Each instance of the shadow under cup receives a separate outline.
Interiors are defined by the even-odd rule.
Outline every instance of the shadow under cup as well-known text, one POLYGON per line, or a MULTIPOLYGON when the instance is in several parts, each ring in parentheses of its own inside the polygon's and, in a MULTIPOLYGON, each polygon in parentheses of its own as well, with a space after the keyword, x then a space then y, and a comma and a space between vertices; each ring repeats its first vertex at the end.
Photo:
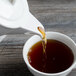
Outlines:
POLYGON ((26 64, 29 70, 36 76, 65 76, 69 73, 70 73, 73 68, 75 67, 76 63, 76 45, 74 41, 72 39, 65 35, 57 32, 46 32, 46 35, 47 39, 51 39, 59 41, 65 44, 69 47, 70 47, 70 48, 72 51, 74 56, 74 60, 72 64, 69 68, 64 71, 57 73, 47 73, 41 72, 32 67, 29 63, 27 55, 29 51, 30 48, 36 43, 42 40, 41 39, 38 35, 36 35, 33 36, 29 39, 28 40, 25 44, 23 50, 23 57, 26 64))

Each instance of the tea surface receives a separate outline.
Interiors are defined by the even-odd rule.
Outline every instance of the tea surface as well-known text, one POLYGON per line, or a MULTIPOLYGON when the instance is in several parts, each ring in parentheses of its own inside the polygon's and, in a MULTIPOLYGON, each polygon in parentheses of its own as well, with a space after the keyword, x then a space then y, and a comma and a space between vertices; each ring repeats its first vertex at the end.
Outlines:
POLYGON ((46 52, 47 58, 45 58, 43 54, 43 50, 42 41, 40 41, 33 45, 30 49, 27 56, 28 56, 28 60, 31 66, 38 70, 42 72, 49 73, 56 73, 61 72, 67 69, 72 65, 74 58, 73 54, 71 50, 68 46, 61 42, 60 41, 48 39, 47 41, 46 48, 46 52))

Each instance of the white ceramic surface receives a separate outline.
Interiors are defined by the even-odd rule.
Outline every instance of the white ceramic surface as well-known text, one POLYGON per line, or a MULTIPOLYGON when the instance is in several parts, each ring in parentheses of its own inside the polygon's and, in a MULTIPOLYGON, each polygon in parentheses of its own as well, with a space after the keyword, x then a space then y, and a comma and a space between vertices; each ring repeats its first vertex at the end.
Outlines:
POLYGON ((75 66, 76 64, 76 45, 74 41, 72 39, 65 35, 61 33, 55 32, 46 32, 46 35, 47 39, 54 39, 62 42, 69 46, 71 48, 74 55, 74 61, 72 65, 66 70, 62 72, 58 73, 44 73, 37 70, 32 67, 29 63, 27 58, 27 54, 29 50, 32 46, 33 45, 37 42, 41 40, 41 38, 37 35, 35 35, 28 39, 28 40, 25 44, 23 50, 23 57, 26 64, 28 68, 31 72, 33 74, 36 76, 65 76, 69 74, 75 66))
POLYGON ((38 31, 37 27, 39 27, 39 26, 43 28, 44 29, 43 25, 30 13, 28 5, 27 0, 0 0, 0 12, 1 10, 0 15, 0 24, 3 26, 10 28, 17 28, 21 27, 22 28, 36 33, 41 35, 42 34, 38 31))

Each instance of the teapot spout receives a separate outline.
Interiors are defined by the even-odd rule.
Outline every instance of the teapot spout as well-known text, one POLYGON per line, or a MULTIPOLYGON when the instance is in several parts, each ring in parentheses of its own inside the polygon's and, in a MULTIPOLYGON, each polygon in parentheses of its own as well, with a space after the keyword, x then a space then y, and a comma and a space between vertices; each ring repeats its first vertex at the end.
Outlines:
POLYGON ((24 18, 26 19, 21 20, 24 21, 20 26, 22 28, 30 31, 40 35, 42 36, 43 35, 39 32, 38 27, 40 27, 44 29, 43 25, 40 23, 30 12, 26 15, 28 16, 24 18))
POLYGON ((44 29, 43 25, 29 12, 27 13, 22 15, 19 19, 15 20, 10 20, 2 19, 4 20, 0 19, 1 26, 2 25, 8 28, 22 28, 32 32, 40 35, 41 36, 43 35, 38 31, 38 27, 40 27, 44 29))

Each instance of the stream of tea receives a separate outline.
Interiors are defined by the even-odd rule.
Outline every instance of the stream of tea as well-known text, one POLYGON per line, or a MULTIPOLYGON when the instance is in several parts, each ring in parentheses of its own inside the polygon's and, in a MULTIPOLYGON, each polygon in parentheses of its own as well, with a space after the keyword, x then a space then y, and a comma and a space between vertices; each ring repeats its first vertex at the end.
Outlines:
POLYGON ((46 36, 45 31, 43 28, 39 27, 38 28, 39 31, 42 35, 42 40, 43 52, 43 70, 41 71, 47 71, 45 69, 46 65, 46 61, 47 57, 46 52, 46 48, 47 40, 46 36))
POLYGON ((46 48, 47 40, 46 36, 45 31, 43 28, 39 27, 38 28, 39 31, 42 35, 42 39, 43 51, 44 55, 46 52, 46 48))

